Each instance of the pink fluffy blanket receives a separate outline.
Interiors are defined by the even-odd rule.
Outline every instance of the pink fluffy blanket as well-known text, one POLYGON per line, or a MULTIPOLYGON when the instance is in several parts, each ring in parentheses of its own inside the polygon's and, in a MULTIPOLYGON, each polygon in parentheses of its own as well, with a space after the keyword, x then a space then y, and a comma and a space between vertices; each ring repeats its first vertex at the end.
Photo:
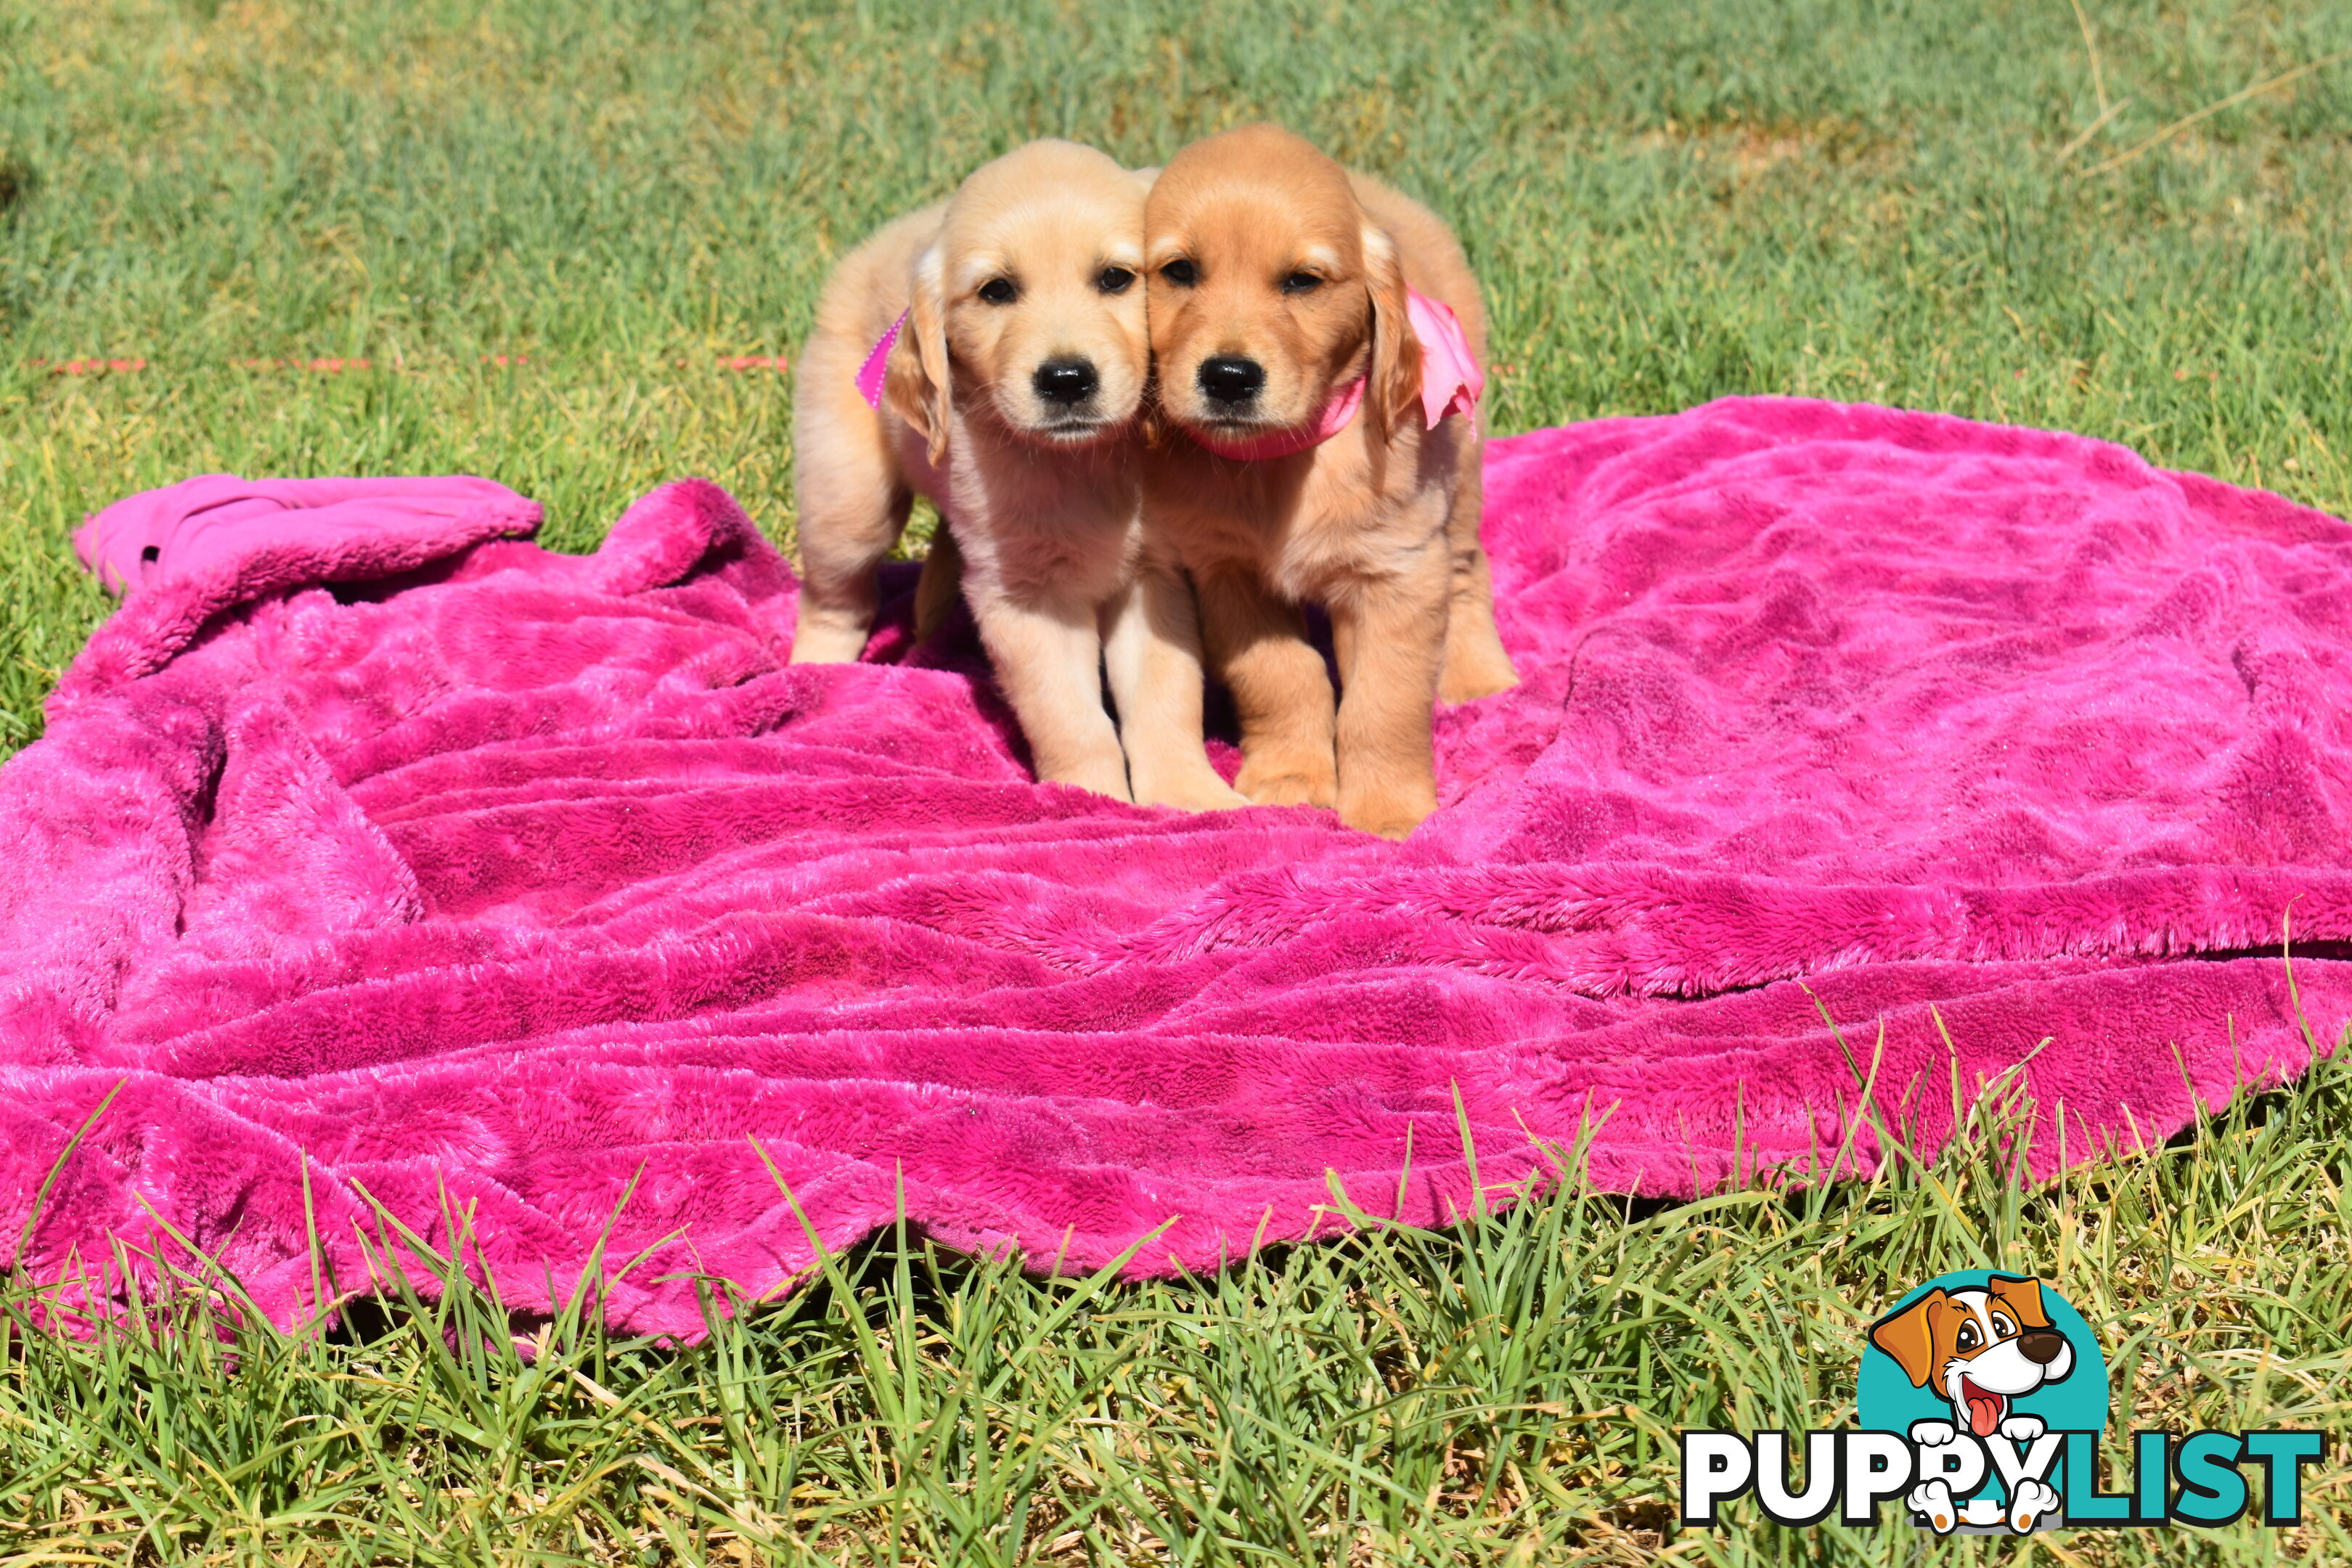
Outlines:
POLYGON ((609 1229, 606 1310, 629 1327, 693 1333, 698 1277, 771 1293, 898 1213, 960 1248, 1016 1247, 1039 1265, 1194 1270, 1335 1225, 1335 1201, 1428 1223, 1465 1210, 1473 1180, 1499 1190, 1578 1158, 1610 1190, 1688 1195, 1776 1164, 1815 1174, 1873 1165, 1881 1125, 1930 1150, 1984 1085, 2021 1085, 2036 1110, 2035 1167, 2172 1131, 2237 1089, 2298 1071, 2351 1013, 2352 877, 2352 526, 2077 437, 1862 406, 1754 399, 1531 434, 1490 448, 1486 503, 1501 626, 1524 686, 1439 717, 1442 811, 1402 846, 1363 837, 1304 807, 1186 817, 1034 784, 965 632, 909 647, 902 598, 861 667, 788 668, 794 579, 725 493, 690 480, 649 494, 584 558, 526 542, 538 509, 484 480, 192 481, 110 508, 79 538, 86 561, 131 593, 57 688, 47 734, 0 771, 0 1253, 44 1278, 198 1247, 281 1321, 310 1310, 314 1249, 348 1289, 401 1225, 438 1247, 469 1229, 468 1263, 523 1310, 562 1300, 609 1229))

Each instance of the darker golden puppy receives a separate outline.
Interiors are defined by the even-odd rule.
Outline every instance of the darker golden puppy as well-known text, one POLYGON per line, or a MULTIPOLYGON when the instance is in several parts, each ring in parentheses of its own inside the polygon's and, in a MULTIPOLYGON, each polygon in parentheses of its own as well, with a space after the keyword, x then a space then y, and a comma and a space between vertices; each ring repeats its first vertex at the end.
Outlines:
POLYGON ((1475 400, 1483 384, 1484 321, 1479 293, 1457 242, 1434 215, 1377 181, 1349 173, 1304 141, 1272 126, 1252 126, 1193 143, 1163 169, 1146 203, 1144 258, 1163 434, 1144 458, 1145 531, 1182 563, 1197 588, 1205 655, 1237 702, 1245 763, 1236 784, 1253 801, 1334 805, 1349 826, 1394 837, 1408 834, 1436 805, 1431 728, 1434 700, 1468 700, 1517 682, 1494 626, 1487 563, 1479 542, 1480 444, 1475 400), (1307 636, 1300 606, 1310 601, 1328 607, 1340 670, 1339 700, 1307 636))

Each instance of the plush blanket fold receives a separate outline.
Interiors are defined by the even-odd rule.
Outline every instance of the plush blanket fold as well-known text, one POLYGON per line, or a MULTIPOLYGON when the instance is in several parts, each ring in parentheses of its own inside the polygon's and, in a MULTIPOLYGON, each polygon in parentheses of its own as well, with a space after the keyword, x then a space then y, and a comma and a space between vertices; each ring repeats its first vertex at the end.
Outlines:
POLYGON ((1439 716, 1442 811, 1402 846, 1366 838, 1307 808, 1186 817, 1034 783, 966 629, 911 647, 902 598, 857 668, 789 668, 794 579, 723 491, 689 480, 649 494, 584 558, 528 543, 537 508, 485 480, 188 481, 101 512, 77 541, 86 563, 128 596, 57 688, 47 736, 0 769, 0 1258, 58 1279, 199 1249, 283 1321, 312 1311, 313 1249, 347 1289, 401 1226, 467 1255, 519 1309, 562 1301, 607 1233, 606 1311, 633 1329, 694 1333, 698 1277, 765 1294, 899 1212, 958 1247, 1016 1247, 1040 1265, 1196 1270, 1337 1225, 1334 1200, 1423 1223, 1465 1211, 1472 1178, 1496 1193, 1577 1161, 1611 1190, 1688 1195, 1776 1165, 1810 1175, 1872 1168, 1882 1125, 1928 1151, 1986 1084, 2018 1088, 2035 1109, 2034 1168, 2169 1133, 2239 1089, 2297 1072, 2352 1015, 2352 526, 2082 438, 1876 408, 1756 399, 1531 434, 1490 447, 1486 530, 1518 690, 1439 716))

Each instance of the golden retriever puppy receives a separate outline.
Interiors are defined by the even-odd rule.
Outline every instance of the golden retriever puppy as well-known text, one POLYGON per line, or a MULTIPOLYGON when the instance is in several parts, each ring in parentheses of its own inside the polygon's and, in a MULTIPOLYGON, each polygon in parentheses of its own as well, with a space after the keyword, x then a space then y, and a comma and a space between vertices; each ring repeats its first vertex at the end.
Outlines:
POLYGON ((922 619, 934 620, 959 576, 1000 684, 1028 740, 1038 777, 1127 800, 1198 809, 1247 804, 1210 768, 1201 743, 1198 633, 1190 593, 1172 566, 1146 557, 1139 515, 1139 412, 1150 374, 1140 268, 1142 205, 1149 181, 1093 149, 1041 140, 973 172, 948 202, 893 221, 845 258, 828 284, 801 362, 794 415, 795 482, 803 574, 793 663, 849 662, 860 657, 877 606, 877 567, 901 533, 916 492, 934 502, 948 530, 918 590, 922 619), (1102 700, 1104 666, 1129 737, 1125 747, 1102 700))
POLYGON ((1376 180, 1350 174, 1302 139, 1263 124, 1226 132, 1188 146, 1160 172, 1147 202, 1144 257, 1163 437, 1145 456, 1145 521, 1192 577, 1208 662, 1232 690, 1242 725, 1241 791, 1258 803, 1334 805, 1349 826, 1402 837, 1436 807, 1431 723, 1434 699, 1465 701, 1517 684, 1494 624, 1488 565, 1479 541, 1481 445, 1475 404, 1483 384, 1484 322, 1479 291, 1457 242, 1438 217, 1376 180), (1306 601, 1328 607, 1339 671, 1339 700, 1301 618, 1306 601))

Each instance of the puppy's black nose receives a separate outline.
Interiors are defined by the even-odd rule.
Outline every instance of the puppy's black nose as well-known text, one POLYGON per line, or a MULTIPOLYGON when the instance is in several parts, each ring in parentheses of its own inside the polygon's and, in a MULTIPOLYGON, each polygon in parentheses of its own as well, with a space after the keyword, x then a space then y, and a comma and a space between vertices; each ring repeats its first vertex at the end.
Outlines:
POLYGON ((1256 396, 1265 384, 1265 374, 1262 366, 1252 359, 1232 355, 1217 355, 1204 360, 1199 367, 1196 379, 1201 389, 1208 397, 1221 404, 1238 405, 1249 402, 1256 396))
POLYGON ((1037 367, 1033 376, 1033 385, 1039 397, 1050 403, 1073 406, 1095 394, 1099 384, 1097 371, 1091 362, 1076 357, 1047 361, 1037 367))
POLYGON ((2037 1364, 2046 1365, 2056 1359, 2065 1348, 2065 1340, 2062 1333, 2047 1330, 2028 1330, 2019 1339, 2020 1352, 2037 1364))

